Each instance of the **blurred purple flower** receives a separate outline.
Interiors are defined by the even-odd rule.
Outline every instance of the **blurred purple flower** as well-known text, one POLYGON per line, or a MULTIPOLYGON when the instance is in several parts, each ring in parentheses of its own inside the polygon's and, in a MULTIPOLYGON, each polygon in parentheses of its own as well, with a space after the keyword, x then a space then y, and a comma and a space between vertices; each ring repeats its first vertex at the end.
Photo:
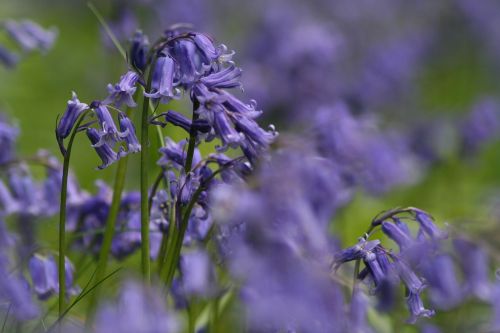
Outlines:
POLYGON ((115 304, 109 303, 101 306, 96 315, 93 332, 98 333, 105 333, 115 331, 126 333, 154 333, 158 332, 171 333, 175 333, 180 331, 180 323, 176 317, 168 311, 160 290, 134 282, 128 282, 122 288, 118 300, 115 304))
POLYGON ((5 29, 11 38, 25 51, 30 52, 28 51, 39 50, 46 53, 53 45, 57 36, 57 30, 54 28, 48 29, 44 29, 37 24, 29 20, 23 20, 18 22, 11 20, 7 20, 4 24, 5 29))

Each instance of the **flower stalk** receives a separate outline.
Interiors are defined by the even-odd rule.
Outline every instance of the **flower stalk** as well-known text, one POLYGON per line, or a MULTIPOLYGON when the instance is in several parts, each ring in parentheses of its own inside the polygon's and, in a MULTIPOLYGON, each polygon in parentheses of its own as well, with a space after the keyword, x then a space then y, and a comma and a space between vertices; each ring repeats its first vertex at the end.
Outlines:
POLYGON ((58 269, 59 291, 58 305, 59 317, 64 313, 65 305, 66 288, 65 255, 66 246, 65 237, 66 225, 67 193, 69 170, 69 166, 72 148, 73 143, 76 135, 80 130, 80 125, 90 110, 87 110, 80 115, 73 128, 70 137, 67 148, 65 149, 63 167, 61 187, 60 205, 59 228, 59 248, 58 269))

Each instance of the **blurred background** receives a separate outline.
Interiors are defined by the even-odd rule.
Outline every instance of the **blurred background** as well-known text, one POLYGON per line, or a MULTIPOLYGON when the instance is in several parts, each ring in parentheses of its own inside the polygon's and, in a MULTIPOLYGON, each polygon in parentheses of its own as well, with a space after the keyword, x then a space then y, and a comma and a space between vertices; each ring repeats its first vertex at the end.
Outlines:
MULTIPOLYGON (((496 255, 500 249, 500 101, 500 2, 495 0, 409 1, 387 0, 234 1, 222 0, 136 0, 132 1, 94 1, 97 7, 124 47, 137 29, 142 29, 153 40, 172 24, 189 23, 197 30, 206 32, 235 52, 234 61, 244 70, 243 79, 246 95, 253 97, 264 112, 261 123, 274 123, 281 134, 278 147, 298 138, 335 162, 336 170, 349 185, 348 195, 338 206, 331 229, 343 245, 353 244, 364 231, 372 217, 380 211, 397 206, 416 206, 432 213, 440 225, 447 223, 453 228, 468 232, 483 243, 496 255)), ((0 109, 20 128, 19 151, 22 156, 28 156, 43 148, 59 156, 54 134, 56 117, 63 112, 72 91, 76 91, 81 101, 89 102, 107 97, 106 85, 117 81, 128 68, 84 0, 2 0, 0 4, 0 20, 29 18, 43 26, 57 28, 58 36, 53 49, 46 53, 28 55, 13 69, 0 67, 0 109)), ((79 141, 71 164, 83 188, 93 192, 95 179, 112 180, 114 167, 97 172, 98 159, 85 139, 79 141)), ((138 155, 132 157, 126 186, 129 190, 138 188, 138 155)), ((435 320, 445 322, 459 318, 460 312, 439 314, 435 320)), ((182 101, 168 105, 170 109, 189 113, 182 101)), ((180 139, 184 134, 168 127, 164 134, 180 139)), ((2 33, 0 43, 9 45, 9 39, 2 33)))

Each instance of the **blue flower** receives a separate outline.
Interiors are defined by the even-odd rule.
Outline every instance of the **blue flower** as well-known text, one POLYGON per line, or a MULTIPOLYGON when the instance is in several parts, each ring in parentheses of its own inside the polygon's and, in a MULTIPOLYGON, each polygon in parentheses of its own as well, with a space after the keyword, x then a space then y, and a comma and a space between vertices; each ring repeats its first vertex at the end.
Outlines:
POLYGON ((118 301, 114 304, 106 304, 100 307, 95 317, 96 317, 93 327, 95 333, 120 332, 124 333, 149 332, 179 333, 180 329, 180 323, 174 315, 168 311, 160 290, 134 282, 128 282, 122 287, 118 301))
POLYGON ((151 85, 151 92, 146 92, 144 95, 150 98, 156 99, 160 99, 161 103, 168 103, 170 100, 179 96, 179 91, 175 87, 176 83, 174 81, 175 67, 175 63, 173 58, 169 55, 162 53, 157 57, 154 67, 154 70, 151 85))
POLYGON ((136 31, 131 41, 130 54, 130 60, 132 65, 139 70, 143 71, 146 67, 147 63, 147 55, 149 47, 149 41, 146 35, 143 34, 142 31, 136 31))
POLYGON ((465 285, 462 287, 465 294, 472 294, 484 300, 490 296, 493 287, 489 280, 489 268, 487 255, 484 250, 472 242, 462 238, 453 239, 454 248, 458 256, 460 265, 462 269, 465 281, 465 285))
POLYGON ((98 101, 96 101, 91 104, 91 108, 93 108, 98 120, 101 130, 96 132, 99 136, 99 140, 93 144, 93 147, 99 147, 105 144, 113 145, 121 140, 122 134, 118 129, 106 105, 98 101))
POLYGON ((401 251, 411 246, 414 242, 410 235, 406 233, 406 231, 396 224, 389 222, 383 221, 381 227, 382 231, 391 239, 398 244, 401 251))
POLYGON ((121 77, 119 83, 113 85, 108 83, 108 88, 109 96, 102 102, 105 104, 113 104, 119 108, 123 103, 130 107, 134 107, 137 105, 134 100, 133 96, 137 88, 136 87, 139 77, 138 73, 131 71, 129 71, 121 77))
POLYGON ((458 282, 457 277, 451 257, 444 254, 440 254, 432 258, 428 259, 423 263, 422 271, 430 289, 430 297, 433 304, 442 309, 449 309, 457 305, 462 299, 463 295, 463 291, 458 282))
POLYGON ((428 318, 434 316, 435 312, 434 310, 426 309, 423 304, 421 297, 418 293, 414 293, 410 291, 406 299, 407 305, 410 312, 410 317, 407 322, 412 324, 416 322, 419 317, 424 317, 428 318))
POLYGON ((82 113, 90 107, 88 105, 79 101, 75 92, 72 92, 72 98, 68 101, 66 110, 63 115, 59 121, 57 126, 56 133, 58 140, 64 139, 64 138, 68 137, 76 122, 78 118, 82 113))
POLYGON ((429 215, 424 212, 420 211, 416 212, 415 220, 419 223, 421 228, 427 235, 433 239, 438 239, 436 240, 442 239, 447 237, 447 233, 439 229, 434 223, 429 215))
MULTIPOLYGON (((33 284, 33 288, 39 299, 44 300, 48 299, 49 297, 58 292, 59 287, 58 272, 57 265, 53 256, 44 257, 36 253, 34 256, 30 258, 28 266, 30 274, 33 284)), ((68 294, 71 295, 78 293, 79 289, 73 285, 74 281, 73 276, 74 268, 70 261, 65 257, 65 282, 68 294)))
POLYGON ((32 51, 36 49, 40 50, 43 52, 48 51, 54 43, 57 36, 57 31, 53 28, 49 30, 44 29, 37 24, 29 20, 25 20, 18 22, 11 20, 7 20, 4 24, 5 29, 11 38, 25 51, 32 51))
POLYGON ((23 277, 16 276, 7 271, 8 266, 4 259, 0 257, 0 300, 3 302, 8 302, 11 306, 12 315, 18 320, 23 321, 30 320, 36 318, 40 313, 39 307, 37 305, 33 300, 29 287, 23 277))
POLYGON ((4 46, 0 45, 0 63, 4 65, 4 66, 8 68, 12 68, 16 66, 19 61, 19 56, 6 48, 4 46))
POLYGON ((95 150, 102 161, 102 165, 97 168, 103 169, 118 160, 119 156, 107 142, 101 140, 102 135, 96 129, 92 128, 88 128, 86 132, 88 137, 92 144, 95 150))
POLYGON ((201 78, 200 81, 202 83, 207 87, 212 89, 215 88, 223 88, 227 89, 237 87, 241 87, 241 83, 240 81, 242 70, 232 64, 228 67, 220 71, 212 73, 208 75, 201 78))
POLYGON ((141 146, 137 139, 134 126, 130 119, 124 114, 120 112, 119 116, 120 126, 121 133, 120 136, 125 142, 127 146, 127 153, 136 153, 141 150, 141 146))

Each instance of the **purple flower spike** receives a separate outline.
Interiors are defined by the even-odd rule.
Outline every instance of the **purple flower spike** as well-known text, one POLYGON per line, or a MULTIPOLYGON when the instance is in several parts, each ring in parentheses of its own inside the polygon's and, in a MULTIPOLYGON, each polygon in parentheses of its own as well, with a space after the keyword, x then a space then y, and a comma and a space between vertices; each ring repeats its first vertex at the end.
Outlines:
POLYGON ((57 36, 57 31, 54 29, 45 30, 37 24, 31 21, 27 20, 19 22, 8 20, 4 25, 7 32, 12 39, 19 44, 19 45, 23 50, 28 52, 37 49, 43 52, 48 51, 54 43, 57 36))
POLYGON ((136 102, 134 101, 133 96, 137 88, 136 87, 139 77, 138 73, 131 71, 129 71, 121 77, 119 83, 114 85, 108 83, 108 88, 109 96, 102 102, 105 104, 113 104, 119 108, 122 104, 126 104, 129 107, 133 107, 137 106, 136 102))
POLYGON ((163 103, 167 103, 173 98, 177 97, 180 93, 174 88, 174 84, 175 64, 174 59, 168 55, 160 54, 156 61, 152 81, 151 88, 152 88, 151 92, 143 94, 150 98, 159 99, 163 103))
POLYGON ((400 251, 402 251, 412 245, 414 241, 413 240, 412 238, 408 236, 405 231, 401 229, 395 224, 388 222, 383 222, 381 228, 384 233, 385 234, 391 239, 399 245, 400 251))
POLYGON ((96 151, 98 155, 101 159, 103 163, 98 169, 103 169, 118 160, 118 155, 112 148, 108 143, 104 143, 97 145, 100 141, 101 137, 98 131, 93 128, 89 128, 86 132, 88 137, 96 151))
POLYGON ((433 239, 443 239, 447 237, 447 233, 441 230, 435 225, 430 216, 423 212, 419 211, 416 214, 416 221, 420 224, 421 228, 427 235, 433 239))
POLYGON ((120 129, 122 132, 121 136, 122 136, 127 145, 127 153, 135 153, 140 152, 141 146, 136 136, 135 129, 133 124, 128 117, 124 114, 119 114, 120 122, 120 129))
POLYGON ((435 312, 434 310, 426 309, 424 308, 422 300, 418 293, 414 293, 410 291, 410 292, 407 298, 407 305, 411 315, 407 322, 411 324, 415 323, 419 317, 424 317, 428 318, 434 316, 435 312))
POLYGON ((51 296, 58 291, 59 286, 58 281, 58 272, 56 262, 52 256, 47 257, 43 257, 37 254, 35 254, 29 261, 28 265, 33 285, 34 290, 40 300, 46 300, 51 296))
POLYGON ((75 92, 72 92, 72 98, 68 101, 66 110, 60 120, 57 127, 56 132, 58 139, 63 139, 69 136, 77 120, 81 113, 89 108, 88 105, 79 101, 75 92))
POLYGON ((130 53, 130 57, 132 65, 136 68, 142 71, 146 68, 147 60, 147 55, 149 47, 149 41, 146 35, 143 34, 142 31, 136 31, 136 32, 131 42, 130 53))

